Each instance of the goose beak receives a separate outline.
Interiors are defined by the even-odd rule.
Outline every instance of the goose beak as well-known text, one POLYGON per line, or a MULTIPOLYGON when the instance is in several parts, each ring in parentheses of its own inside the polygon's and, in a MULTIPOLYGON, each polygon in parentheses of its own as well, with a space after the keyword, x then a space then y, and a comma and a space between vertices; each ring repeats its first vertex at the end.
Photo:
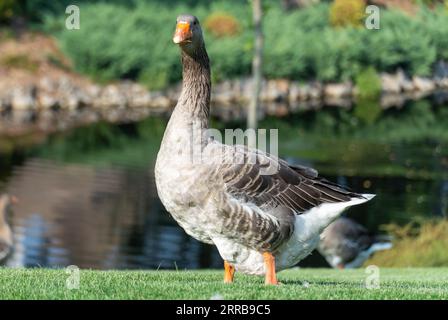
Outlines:
POLYGON ((176 29, 173 38, 173 42, 176 44, 181 44, 189 42, 191 42, 192 33, 190 29, 190 23, 188 22, 183 21, 179 21, 176 26, 176 29))

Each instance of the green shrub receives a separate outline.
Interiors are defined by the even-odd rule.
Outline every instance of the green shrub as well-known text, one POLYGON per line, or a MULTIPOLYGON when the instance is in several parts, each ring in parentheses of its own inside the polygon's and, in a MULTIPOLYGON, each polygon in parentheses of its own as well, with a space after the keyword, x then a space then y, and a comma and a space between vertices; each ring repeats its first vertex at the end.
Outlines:
POLYGON ((421 17, 411 18, 400 12, 391 10, 382 15, 381 25, 381 29, 374 32, 370 32, 370 36, 366 37, 365 41, 372 50, 370 58, 377 70, 386 71, 394 71, 398 68, 402 68, 411 74, 424 75, 429 75, 432 65, 436 58, 435 38, 437 35, 429 32, 425 22, 421 17))
POLYGON ((365 4, 363 0, 336 0, 331 4, 330 15, 330 21, 333 26, 341 27, 350 26, 360 26, 363 18, 365 14, 365 4))
POLYGON ((381 80, 375 69, 373 67, 369 67, 360 73, 356 76, 356 85, 358 92, 357 94, 360 99, 376 100, 379 98, 382 89, 381 84, 381 80))
POLYGON ((427 10, 422 10, 420 18, 421 20, 422 28, 423 26, 427 29, 427 33, 432 36, 430 36, 431 45, 435 48, 437 59, 443 59, 448 60, 448 0, 447 0, 446 5, 446 14, 443 14, 443 7, 437 8, 437 11, 427 10))
MULTIPOLYGON (((214 81, 250 75, 253 50, 253 37, 251 8, 246 1, 215 1, 208 3, 201 2, 193 7, 186 7, 179 1, 161 2, 131 1, 129 5, 116 0, 111 3, 79 3, 82 14, 80 30, 72 31, 64 29, 65 15, 44 14, 44 29, 55 34, 64 53, 70 57, 76 69, 99 80, 129 79, 141 81, 151 89, 163 88, 181 79, 179 49, 171 42, 176 14, 183 12, 194 12, 204 24, 204 34, 212 65, 212 76, 214 81), (232 22, 232 27, 219 31, 206 25, 211 17, 222 17, 223 11, 232 22), (220 32, 231 36, 220 37, 220 32)), ((329 24, 330 5, 323 3, 306 9, 284 12, 279 4, 271 4, 263 19, 265 39, 263 70, 265 77, 329 81, 354 80, 362 71, 371 66, 380 72, 394 72, 398 67, 411 74, 428 75, 436 59, 448 59, 448 16, 440 10, 423 10, 413 17, 391 10, 383 10, 381 17, 381 30, 372 30, 351 27, 334 28, 329 24)))
POLYGON ((448 246, 448 220, 435 220, 433 221, 427 221, 411 223, 402 227, 394 224, 386 226, 386 230, 395 238, 392 249, 376 253, 372 258, 367 261, 365 265, 376 265, 380 267, 439 267, 448 265, 448 252, 446 249, 448 246))

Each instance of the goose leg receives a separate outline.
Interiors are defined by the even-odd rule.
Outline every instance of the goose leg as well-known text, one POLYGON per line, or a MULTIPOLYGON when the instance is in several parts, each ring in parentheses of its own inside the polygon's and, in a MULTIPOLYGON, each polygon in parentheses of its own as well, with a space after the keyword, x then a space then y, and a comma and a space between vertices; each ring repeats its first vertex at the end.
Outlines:
POLYGON ((234 279, 234 274, 235 270, 234 266, 230 265, 227 261, 224 261, 224 271, 225 269, 224 278, 224 283, 232 283, 234 279))
POLYGON ((265 284, 272 285, 278 285, 278 282, 276 276, 275 262, 275 258, 272 253, 266 252, 263 255, 265 266, 266 271, 265 278, 265 284))

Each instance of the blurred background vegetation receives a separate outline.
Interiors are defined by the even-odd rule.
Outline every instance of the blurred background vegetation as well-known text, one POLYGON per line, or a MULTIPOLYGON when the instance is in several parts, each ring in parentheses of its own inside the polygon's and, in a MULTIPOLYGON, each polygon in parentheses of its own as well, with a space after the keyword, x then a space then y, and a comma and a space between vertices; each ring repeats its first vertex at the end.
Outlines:
MULTIPOLYGON (((249 75, 251 68, 252 44, 251 9, 247 0, 181 1, 176 0, 162 1, 129 0, 93 1, 24 1, 4 0, 0 8, 0 17, 4 22, 16 15, 23 16, 35 28, 55 35, 65 54, 71 58, 77 71, 87 74, 98 80, 128 79, 137 80, 151 89, 160 89, 180 80, 177 49, 169 43, 174 21, 173 16, 180 12, 193 12, 201 19, 206 35, 208 50, 212 60, 214 81, 249 75), (65 8, 68 3, 80 5, 82 28, 75 33, 65 29, 65 8)), ((448 12, 443 1, 422 1, 430 6, 411 14, 403 10, 391 8, 381 12, 381 30, 369 30, 359 27, 365 14, 365 2, 357 0, 313 1, 313 5, 305 6, 299 10, 287 9, 285 5, 288 1, 265 1, 264 31, 266 39, 264 73, 267 78, 285 78, 303 80, 339 81, 369 76, 374 77, 373 72, 394 71, 399 68, 412 75, 429 75, 435 62, 440 59, 448 59, 448 12)))

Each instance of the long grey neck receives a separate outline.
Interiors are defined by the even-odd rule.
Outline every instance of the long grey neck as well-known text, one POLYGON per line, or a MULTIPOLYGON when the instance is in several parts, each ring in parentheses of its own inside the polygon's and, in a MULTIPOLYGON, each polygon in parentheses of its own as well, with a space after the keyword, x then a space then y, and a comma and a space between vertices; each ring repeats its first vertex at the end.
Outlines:
POLYGON ((180 111, 183 115, 185 117, 194 122, 199 121, 201 128, 208 128, 210 109, 210 97, 211 85, 209 59, 203 44, 200 48, 191 53, 188 53, 184 50, 182 50, 183 79, 182 92, 177 105, 175 112, 180 111))

